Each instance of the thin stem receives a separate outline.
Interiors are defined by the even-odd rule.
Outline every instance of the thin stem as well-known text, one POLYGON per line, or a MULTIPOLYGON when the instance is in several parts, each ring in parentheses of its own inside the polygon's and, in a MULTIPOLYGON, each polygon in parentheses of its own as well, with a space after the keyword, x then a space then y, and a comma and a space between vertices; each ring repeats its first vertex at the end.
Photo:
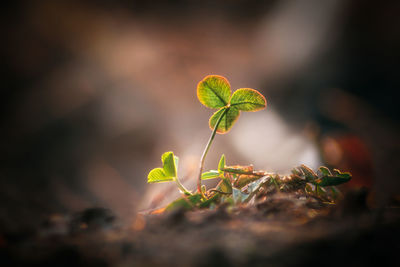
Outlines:
POLYGON ((187 195, 192 195, 191 192, 190 192, 182 185, 178 179, 178 177, 176 177, 175 180, 176 183, 181 192, 182 192, 187 195))
POLYGON ((200 160, 199 171, 198 179, 197 184, 197 190, 200 194, 201 192, 201 177, 204 165, 205 158, 207 154, 211 144, 214 138, 219 125, 222 120, 222 119, 229 109, 227 106, 220 116, 217 121, 212 133, 204 150, 200 160))

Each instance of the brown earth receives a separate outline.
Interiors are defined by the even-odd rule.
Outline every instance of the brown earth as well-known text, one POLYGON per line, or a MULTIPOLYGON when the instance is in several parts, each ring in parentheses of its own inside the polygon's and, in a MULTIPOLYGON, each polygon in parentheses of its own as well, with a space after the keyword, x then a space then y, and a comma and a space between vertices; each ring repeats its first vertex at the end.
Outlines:
POLYGON ((121 225, 118 218, 114 218, 111 211, 100 208, 93 208, 71 216, 53 215, 37 229, 17 234, 4 234, 0 239, 2 266, 244 266, 300 266, 304 265, 343 266, 399 266, 400 261, 395 252, 399 250, 398 240, 400 236, 400 220, 399 205, 394 204, 380 209, 370 209, 366 203, 367 192, 362 190, 348 192, 338 205, 328 205, 314 198, 291 193, 280 193, 248 205, 233 207, 221 206, 213 210, 198 210, 192 211, 176 210, 168 213, 154 214, 139 214, 131 225, 121 225))

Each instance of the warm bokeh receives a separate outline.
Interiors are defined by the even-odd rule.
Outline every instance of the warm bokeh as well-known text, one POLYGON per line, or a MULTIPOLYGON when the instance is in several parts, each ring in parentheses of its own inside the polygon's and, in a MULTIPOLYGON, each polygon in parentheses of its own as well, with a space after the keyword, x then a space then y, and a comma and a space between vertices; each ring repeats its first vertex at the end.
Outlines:
POLYGON ((399 190, 399 175, 398 109, 394 93, 399 87, 398 63, 395 59, 400 47, 396 8, 376 1, 346 1, 342 0, 314 1, 193 1, 104 1, 28 1, 11 4, 2 10, 2 61, 5 71, 2 85, 0 135, 0 228, 15 229, 39 222, 51 213, 79 211, 86 207, 99 206, 110 208, 121 218, 130 219, 136 210, 159 206, 163 203, 179 194, 174 185, 160 184, 148 186, 146 182, 148 170, 160 165, 160 154, 171 149, 180 157, 180 176, 187 187, 195 189, 195 173, 202 150, 209 136, 208 119, 212 111, 203 107, 196 98, 196 85, 206 74, 226 75, 234 90, 243 87, 255 88, 264 94, 268 101, 268 109, 252 114, 244 113, 229 134, 217 137, 206 162, 206 169, 214 169, 222 152, 226 155, 228 164, 254 164, 255 168, 286 173, 292 168, 303 163, 315 168, 322 164, 353 172, 355 185, 373 188, 377 202, 385 201, 399 190))

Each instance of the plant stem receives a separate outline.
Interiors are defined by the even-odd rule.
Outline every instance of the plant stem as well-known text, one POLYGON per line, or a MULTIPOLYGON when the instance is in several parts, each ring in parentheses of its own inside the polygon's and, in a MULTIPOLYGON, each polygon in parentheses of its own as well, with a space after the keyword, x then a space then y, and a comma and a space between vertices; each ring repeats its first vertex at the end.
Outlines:
POLYGON ((198 179, 197 184, 197 189, 198 193, 201 193, 201 177, 204 165, 205 158, 211 145, 212 141, 213 141, 217 130, 219 125, 222 120, 222 119, 229 109, 227 106, 220 116, 217 121, 212 133, 204 150, 200 160, 199 171, 198 179))
POLYGON ((181 192, 182 192, 187 195, 192 195, 191 192, 190 192, 182 185, 178 179, 178 177, 176 177, 175 180, 176 183, 181 192))

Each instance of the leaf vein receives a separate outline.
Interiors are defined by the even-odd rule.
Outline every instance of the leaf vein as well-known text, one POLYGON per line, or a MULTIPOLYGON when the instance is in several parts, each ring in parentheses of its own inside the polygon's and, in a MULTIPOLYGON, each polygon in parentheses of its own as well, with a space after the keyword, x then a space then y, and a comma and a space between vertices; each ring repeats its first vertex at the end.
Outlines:
POLYGON ((265 104, 257 103, 246 101, 244 102, 243 102, 231 104, 231 108, 233 106, 245 104, 250 104, 258 106, 265 106, 265 104))
POLYGON ((209 85, 207 81, 204 82, 205 86, 207 86, 222 102, 223 103, 225 104, 223 105, 227 105, 227 104, 223 98, 209 85))

